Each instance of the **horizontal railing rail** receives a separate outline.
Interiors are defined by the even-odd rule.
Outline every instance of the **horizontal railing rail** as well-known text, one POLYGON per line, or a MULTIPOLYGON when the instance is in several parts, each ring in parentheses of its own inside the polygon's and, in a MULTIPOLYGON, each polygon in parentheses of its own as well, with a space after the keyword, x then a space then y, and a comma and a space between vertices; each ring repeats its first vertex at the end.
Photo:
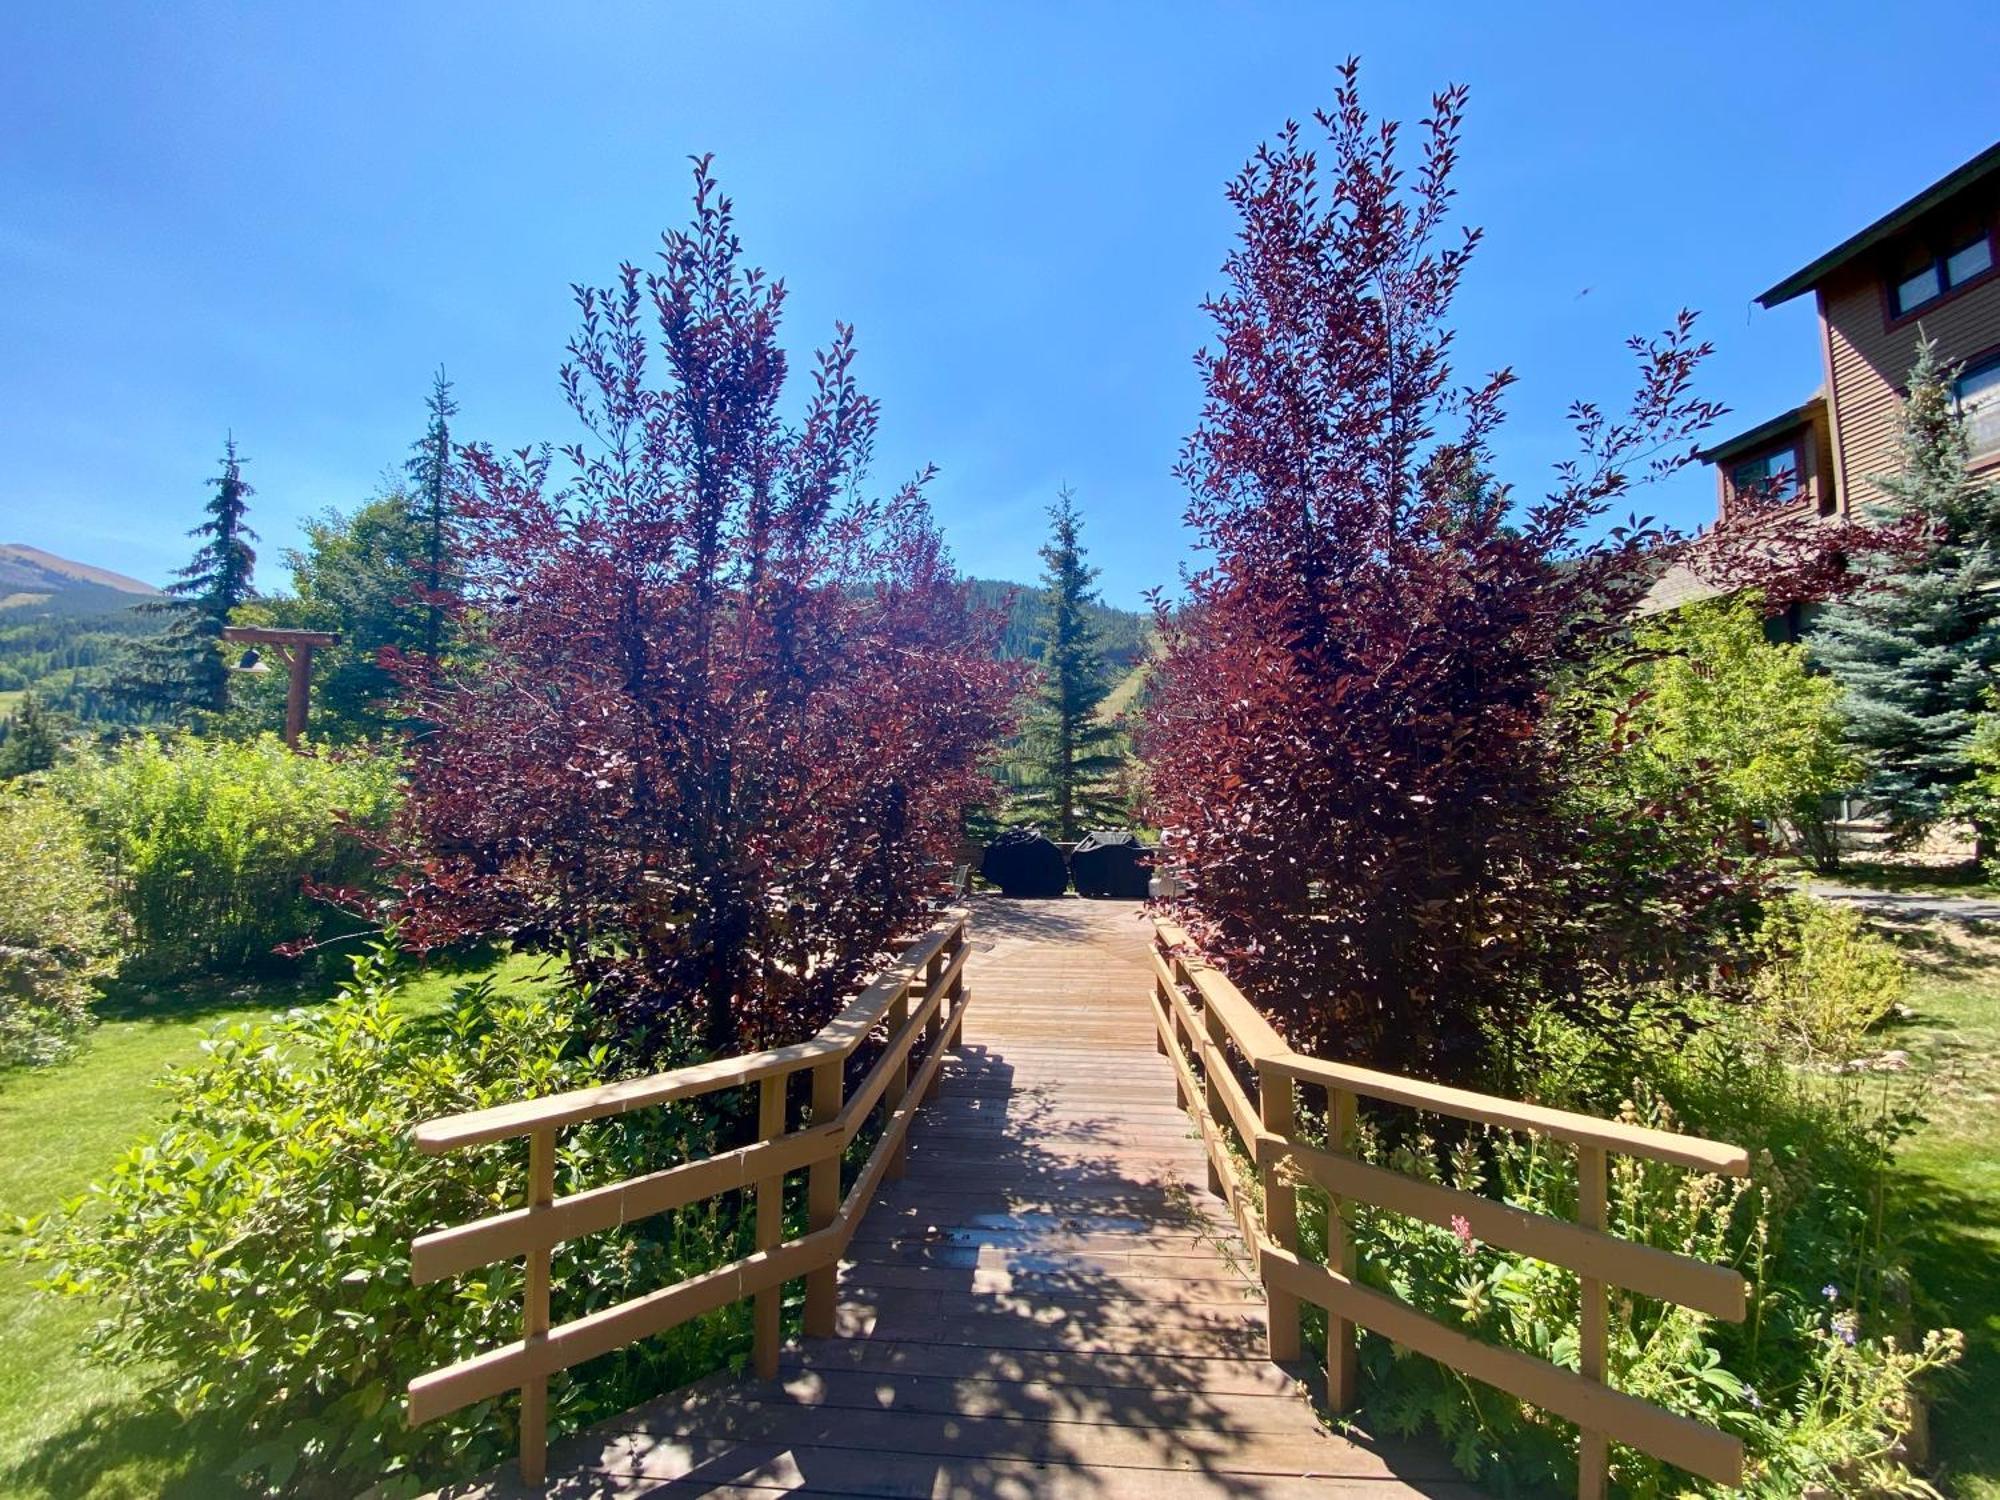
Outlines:
POLYGON ((1748 1292, 1740 1272, 1622 1238, 1607 1231, 1608 1157, 1614 1153, 1720 1175, 1747 1176, 1749 1154, 1736 1146, 1440 1085, 1296 1053, 1226 976, 1203 961, 1178 925, 1156 920, 1151 954, 1156 1044, 1174 1065, 1179 1102, 1191 1115, 1205 1145, 1211 1188, 1225 1197, 1266 1291, 1270 1357, 1285 1362, 1301 1355, 1301 1304, 1312 1302, 1327 1314, 1327 1404, 1338 1412, 1356 1401, 1355 1328, 1369 1330, 1575 1424, 1582 1433, 1578 1494, 1592 1500, 1605 1492, 1609 1441, 1617 1441, 1721 1484, 1741 1485, 1744 1449, 1735 1436, 1615 1389, 1607 1382, 1608 1288, 1613 1286, 1729 1322, 1744 1319, 1748 1292), (1566 1269, 1580 1279, 1579 1369, 1573 1371, 1522 1352, 1477 1340, 1356 1279, 1350 1215, 1357 1204, 1464 1232, 1566 1269), (1362 1161, 1353 1148, 1357 1106, 1362 1098, 1558 1141, 1575 1151, 1579 1213, 1572 1223, 1362 1161), (1297 1190, 1308 1182, 1328 1195, 1326 1264, 1306 1259, 1299 1249, 1297 1190), (1325 1147, 1302 1138, 1297 1124, 1301 1085, 1323 1090, 1327 1101, 1325 1147))
POLYGON ((753 1364, 766 1379, 778 1369, 783 1285, 805 1279, 804 1331, 815 1337, 833 1333, 837 1265, 883 1179, 900 1175, 908 1127, 919 1105, 934 1093, 945 1055, 961 1040, 966 1003, 967 914, 954 907, 813 1037, 801 1043, 626 1081, 445 1117, 416 1127, 413 1142, 426 1155, 526 1137, 529 1165, 525 1206, 423 1235, 411 1243, 411 1277, 421 1285, 516 1257, 525 1263, 521 1339, 413 1379, 408 1388, 408 1421, 415 1426, 477 1401, 521 1392, 520 1466, 525 1481, 538 1485, 546 1474, 547 1380, 559 1371, 747 1298, 754 1299, 753 1364), (555 1327, 550 1326, 550 1266, 556 1246, 734 1191, 754 1193, 753 1253, 555 1327), (759 1090, 757 1142, 643 1175, 558 1196, 554 1193, 557 1133, 574 1125, 754 1084, 759 1090), (786 1178, 806 1171, 808 1232, 785 1240, 782 1205, 786 1178), (881 1131, 851 1188, 840 1191, 841 1162, 872 1114, 881 1117, 881 1131), (845 1065, 864 1041, 880 1031, 883 1045, 850 1096, 846 1094, 845 1065), (789 1081, 801 1071, 811 1074, 809 1119, 789 1125, 789 1081))

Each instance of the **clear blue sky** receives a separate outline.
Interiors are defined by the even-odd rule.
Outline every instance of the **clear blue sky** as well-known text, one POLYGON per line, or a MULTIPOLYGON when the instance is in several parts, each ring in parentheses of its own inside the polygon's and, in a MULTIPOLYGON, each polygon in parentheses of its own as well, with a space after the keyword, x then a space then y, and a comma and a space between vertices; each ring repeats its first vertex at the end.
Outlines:
MULTIPOLYGON (((685 214, 688 153, 714 151, 751 255, 791 284, 787 341, 800 356, 840 317, 858 324, 864 384, 885 402, 880 480, 936 461, 935 503, 964 569, 1031 578, 1043 507, 1065 480, 1076 488, 1113 603, 1172 578, 1186 551, 1171 464, 1200 397, 1189 362, 1232 227, 1220 188, 1262 137, 1329 98, 1338 60, 1358 52, 1375 111, 1417 119, 1438 84, 1471 86, 1461 203, 1490 236, 1459 303, 1463 364, 1518 368, 1501 465, 1516 486, 1533 487, 1568 446, 1561 413, 1571 396, 1619 397, 1628 383, 1621 339, 1695 305, 1719 347, 1706 386, 1745 425, 1801 400, 1819 378, 1811 305, 1757 312, 1754 294, 2000 136, 1992 69, 2000 23, 1978 7, 1901 13, 1878 4, 1776 7, 1031 4, 143 5, 10 5, 0 36, 0 534, 158 581, 178 563, 226 428, 250 455, 267 588, 302 515, 362 499, 418 432, 430 370, 443 362, 459 385, 461 433, 509 446, 572 434, 554 384, 576 279, 603 280, 685 214)), ((1713 502, 1705 475, 1655 490, 1650 510, 1680 524, 1705 520, 1713 502)))

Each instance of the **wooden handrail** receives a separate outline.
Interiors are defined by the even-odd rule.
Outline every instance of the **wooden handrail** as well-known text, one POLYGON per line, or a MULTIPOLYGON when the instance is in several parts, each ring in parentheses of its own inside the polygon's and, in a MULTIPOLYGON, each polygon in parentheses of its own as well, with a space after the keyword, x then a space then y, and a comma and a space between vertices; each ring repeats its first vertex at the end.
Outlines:
POLYGON ((1226 975, 1203 961, 1181 927, 1156 920, 1152 953, 1155 1042, 1174 1064, 1178 1102, 1192 1115, 1208 1155, 1210 1186, 1225 1196, 1266 1292, 1271 1358, 1285 1361, 1300 1353, 1300 1302, 1315 1302, 1327 1312, 1328 1406, 1343 1411, 1355 1400, 1354 1328, 1359 1325, 1578 1425, 1583 1435, 1578 1494, 1591 1500, 1605 1493, 1609 1441, 1616 1440, 1722 1484, 1740 1485, 1744 1450, 1737 1437, 1611 1388, 1606 1375, 1607 1288, 1615 1286, 1731 1322, 1745 1317, 1748 1288, 1740 1272, 1617 1237, 1606 1230, 1607 1155, 1615 1153, 1722 1175, 1747 1175, 1748 1153, 1736 1146, 1498 1097, 1300 1054, 1291 1048, 1226 975), (1518 1351, 1484 1343, 1356 1280, 1349 1216, 1356 1203, 1451 1228, 1456 1221, 1480 1239, 1577 1273, 1580 1285, 1579 1370, 1571 1371, 1518 1351), (1565 1142, 1578 1160, 1578 1220, 1567 1222, 1364 1162, 1352 1150, 1357 1100, 1361 1097, 1565 1142), (1310 1264, 1298 1254, 1296 1191, 1308 1182, 1328 1194, 1327 1265, 1310 1264), (1301 1083, 1324 1089, 1329 1104, 1325 1148, 1298 1138, 1296 1112, 1301 1083), (1240 1160, 1256 1175, 1263 1203, 1261 1213, 1238 1169, 1240 1160), (1231 1047, 1256 1078, 1257 1098, 1244 1086, 1231 1047))
POLYGON ((966 1004, 967 912, 953 907, 809 1041, 613 1084, 440 1118, 416 1127, 412 1139, 428 1155, 523 1136, 531 1143, 526 1206, 419 1236, 411 1246, 411 1280, 422 1284, 517 1256, 525 1262, 521 1339, 411 1380, 407 1419, 413 1425, 515 1389, 522 1394, 521 1471, 528 1484, 540 1484, 546 1472, 546 1381, 563 1369, 749 1297, 755 1299, 753 1364, 763 1377, 777 1372, 781 1286, 802 1276, 807 1282, 805 1331, 821 1336, 833 1333, 835 1268, 881 1182, 901 1159, 904 1138, 918 1107, 934 1090, 945 1056, 961 1038, 966 1004), (754 1253, 559 1326, 550 1326, 548 1273, 552 1251, 563 1243, 738 1189, 754 1193, 754 1253), (758 1085, 758 1142, 557 1198, 552 1190, 556 1132, 579 1123, 750 1084, 758 1085), (879 1107, 883 1127, 857 1180, 843 1199, 838 1187, 842 1155, 879 1107), (788 1173, 808 1171, 808 1232, 782 1240, 783 1185, 788 1173), (844 1063, 877 1027, 887 1027, 883 1048, 851 1098, 844 1099, 844 1063), (801 1070, 812 1073, 811 1123, 786 1130, 787 1083, 801 1070))

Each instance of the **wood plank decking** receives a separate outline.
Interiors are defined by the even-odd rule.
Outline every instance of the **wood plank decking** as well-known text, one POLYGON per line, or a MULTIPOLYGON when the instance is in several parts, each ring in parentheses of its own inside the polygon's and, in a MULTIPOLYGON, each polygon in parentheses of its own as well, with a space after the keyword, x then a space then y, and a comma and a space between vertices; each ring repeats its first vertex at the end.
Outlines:
POLYGON ((975 901, 966 1045, 911 1131, 905 1177, 884 1187, 841 1267, 840 1337, 788 1348, 776 1382, 720 1378, 629 1412, 551 1450, 548 1485, 524 1493, 510 1470, 447 1495, 766 1495, 1084 1497, 1477 1495, 1438 1459, 1326 1435, 1294 1376, 1265 1360, 1261 1292, 1238 1268, 1243 1249, 1222 1205, 1206 1191, 1204 1157, 1174 1099, 1172 1070, 1151 1044, 1145 930, 1132 903, 975 901))

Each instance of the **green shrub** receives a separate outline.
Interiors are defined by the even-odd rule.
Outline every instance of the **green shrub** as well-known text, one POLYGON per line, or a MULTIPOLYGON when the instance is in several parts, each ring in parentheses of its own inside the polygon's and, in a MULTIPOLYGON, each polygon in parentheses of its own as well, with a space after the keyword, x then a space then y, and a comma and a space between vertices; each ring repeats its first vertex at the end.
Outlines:
POLYGON ((238 969, 270 964, 279 945, 317 940, 338 929, 344 920, 307 888, 365 886, 373 872, 373 856, 354 830, 384 824, 398 792, 394 757, 366 752, 334 757, 292 753, 273 735, 244 741, 138 737, 101 756, 80 760, 56 773, 55 786, 79 809, 111 873, 113 894, 128 920, 135 969, 156 978, 211 968, 238 969))
MULTIPOLYGON (((1955 1361, 1963 1342, 1955 1330, 1936 1331, 1911 1348, 1880 1331, 1836 1282, 1800 1289, 1772 1275, 1774 1193, 1769 1179, 1738 1182, 1614 1158, 1608 1206, 1613 1233, 1677 1253, 1741 1267, 1752 1281, 1753 1323, 1741 1329, 1626 1293, 1611 1297, 1608 1350, 1610 1378, 1619 1389, 1741 1436, 1748 1456, 1743 1494, 1788 1499, 1817 1489, 1834 1494, 1928 1494, 1903 1461, 1913 1391, 1924 1376, 1955 1361)), ((1575 1277, 1546 1263, 1495 1249, 1460 1232, 1381 1212, 1357 1209, 1354 1230, 1360 1277, 1472 1335, 1577 1369, 1578 1285, 1575 1277)), ((1361 1345, 1367 1418, 1398 1435, 1430 1430, 1444 1440, 1459 1468, 1503 1494, 1563 1493, 1572 1486, 1576 1456, 1575 1429, 1497 1391, 1473 1385, 1444 1367, 1365 1334, 1361 1345)), ((1364 1140, 1363 1154, 1408 1172, 1564 1219, 1575 1216, 1575 1177, 1569 1154, 1517 1137, 1468 1138, 1447 1154, 1426 1138, 1394 1149, 1364 1140)), ((1620 1494, 1652 1496, 1715 1491, 1636 1451, 1613 1448, 1613 1489, 1620 1494)), ((1302 1235, 1315 1253, 1324 1244, 1324 1198, 1302 1194, 1302 1235)), ((1658 1105, 1643 1123, 1671 1123, 1671 1113, 1658 1105)))
MULTIPOLYGON (((484 1402, 410 1431, 400 1398, 409 1378, 519 1337, 521 1265, 515 1260, 424 1287, 410 1283, 408 1245, 413 1235, 520 1205, 526 1149, 513 1141, 436 1158, 419 1156, 407 1139, 414 1124, 440 1115, 607 1081, 616 1075, 608 1053, 585 1036, 586 1003, 568 990, 468 985, 440 1013, 412 1014, 380 956, 364 956, 340 999, 263 1024, 239 1022, 215 1032, 199 1062, 170 1074, 171 1113, 156 1135, 132 1148, 104 1181, 45 1221, 25 1225, 28 1258, 46 1266, 45 1291, 102 1300, 109 1314, 95 1336, 99 1355, 166 1370, 162 1396, 216 1440, 242 1444, 239 1470, 284 1493, 352 1493, 372 1482, 410 1493, 498 1461, 514 1448, 517 1417, 514 1400, 484 1402)), ((553 1266, 553 1314, 558 1323, 727 1260, 742 1226, 727 1200, 559 1248, 553 1266)), ((706 1372, 741 1350, 748 1321, 738 1309, 601 1359, 551 1383, 550 1410, 557 1430, 573 1429, 706 1372)), ((565 1132, 558 1160, 558 1192, 634 1175, 711 1145, 713 1125, 683 1108, 594 1123, 565 1132)))
MULTIPOLYGON (((1740 1182, 1614 1156, 1608 1208, 1614 1233, 1678 1253, 1738 1267, 1750 1282, 1749 1318, 1737 1326, 1614 1292, 1608 1364, 1618 1387, 1741 1436, 1749 1464, 1743 1493, 1755 1496, 1929 1494, 1902 1451, 1926 1377, 1956 1359, 1963 1342, 1956 1331, 1916 1332, 1897 1221, 1886 1205, 1895 1145, 1917 1118, 1879 1082, 1791 1067, 1740 1007, 1716 1006, 1692 1036, 1671 1020, 1689 1007, 1684 996, 1658 1007, 1661 1021, 1601 1035, 1545 1013, 1529 1048, 1540 1069, 1533 1095, 1538 1101, 1736 1142, 1751 1151, 1752 1177, 1740 1182)), ((1355 1237, 1361 1278, 1474 1335, 1577 1367, 1577 1280, 1554 1268, 1397 1215, 1357 1210, 1355 1237)), ((1374 1338, 1363 1338, 1365 1416, 1399 1434, 1428 1429, 1444 1437, 1461 1467, 1498 1493, 1563 1493, 1572 1486, 1577 1442, 1569 1426, 1374 1338)), ((1575 1172, 1569 1152, 1513 1134, 1477 1132, 1444 1146, 1427 1137, 1391 1138, 1364 1127, 1362 1154, 1412 1173, 1567 1220, 1576 1214, 1575 1172)), ((1713 1491, 1648 1458, 1614 1447, 1613 1490, 1643 1496, 1713 1491)), ((1324 1242, 1324 1198, 1302 1192, 1302 1235, 1315 1254, 1324 1242)))
POLYGON ((1788 1056, 1842 1063, 1857 1056, 1867 1032, 1889 1015, 1908 988, 1908 964, 1892 943, 1870 931, 1856 910, 1798 893, 1769 905, 1757 939, 1759 962, 1751 992, 1752 1014, 1761 1033, 1788 1056))
POLYGON ((42 789, 22 788, 0 793, 0 1068, 48 1063, 68 1054, 87 1025, 93 980, 107 971, 114 932, 101 872, 94 863, 78 818, 42 789))

